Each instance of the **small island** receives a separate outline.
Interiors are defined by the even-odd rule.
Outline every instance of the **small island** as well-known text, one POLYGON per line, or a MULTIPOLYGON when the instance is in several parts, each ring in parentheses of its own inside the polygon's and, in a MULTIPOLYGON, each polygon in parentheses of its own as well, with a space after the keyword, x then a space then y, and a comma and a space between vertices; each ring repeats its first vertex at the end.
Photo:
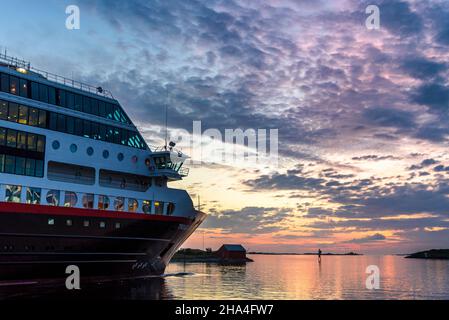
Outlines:
POLYGON ((217 251, 213 251, 210 249, 206 249, 206 251, 198 249, 193 249, 187 248, 178 250, 170 261, 175 262, 186 262, 195 263, 204 262, 208 263, 231 264, 245 264, 248 262, 252 262, 254 261, 246 257, 246 249, 242 247, 244 246, 232 244, 224 244, 217 251))
POLYGON ((426 259, 449 259, 449 249, 430 249, 432 250, 423 251, 411 254, 406 256, 405 258, 426 259))

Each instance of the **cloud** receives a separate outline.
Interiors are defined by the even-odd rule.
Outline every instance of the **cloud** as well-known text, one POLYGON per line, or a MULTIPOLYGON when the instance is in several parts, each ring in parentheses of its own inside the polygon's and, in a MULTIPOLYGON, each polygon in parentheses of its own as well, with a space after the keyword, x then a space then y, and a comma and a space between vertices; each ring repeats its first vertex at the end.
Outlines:
POLYGON ((284 229, 285 228, 278 225, 283 222, 289 215, 291 209, 285 208, 275 208, 253 207, 245 207, 240 210, 224 210, 208 217, 201 227, 206 228, 214 228, 223 229, 224 233, 244 233, 259 234, 270 233, 284 229))
POLYGON ((376 242, 386 240, 386 237, 383 235, 379 233, 375 233, 377 234, 373 234, 373 235, 360 238, 356 238, 348 241, 345 242, 347 243, 359 243, 359 244, 372 242, 376 242))

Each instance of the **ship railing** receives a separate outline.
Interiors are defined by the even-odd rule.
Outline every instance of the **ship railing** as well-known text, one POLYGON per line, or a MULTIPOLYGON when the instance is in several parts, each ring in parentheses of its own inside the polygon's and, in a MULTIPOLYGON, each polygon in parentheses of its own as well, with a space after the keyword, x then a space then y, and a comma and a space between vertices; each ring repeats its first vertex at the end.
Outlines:
POLYGON ((187 177, 189 173, 189 168, 183 167, 181 167, 178 172, 182 177, 187 177))
POLYGON ((19 68, 36 73, 48 80, 54 82, 86 92, 93 94, 102 96, 107 98, 114 99, 113 95, 110 91, 106 90, 99 86, 97 87, 78 81, 45 71, 32 67, 29 62, 13 57, 9 56, 5 53, 0 53, 0 61, 3 61, 8 67, 19 68))

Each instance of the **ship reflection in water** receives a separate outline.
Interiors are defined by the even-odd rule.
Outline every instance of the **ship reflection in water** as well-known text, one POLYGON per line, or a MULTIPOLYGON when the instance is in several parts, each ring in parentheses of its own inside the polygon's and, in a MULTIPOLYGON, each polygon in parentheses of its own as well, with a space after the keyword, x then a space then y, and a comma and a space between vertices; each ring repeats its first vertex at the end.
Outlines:
POLYGON ((398 256, 324 256, 320 265, 315 256, 284 256, 250 255, 255 262, 237 266, 197 263, 171 263, 167 269, 165 277, 154 277, 145 279, 86 284, 82 282, 82 290, 74 291, 41 287, 32 290, 32 286, 24 286, 14 293, 6 293, 5 287, 0 287, 0 297, 4 298, 111 299, 322 299, 449 299, 449 260, 424 260, 408 259, 398 256), (368 276, 365 271, 368 265, 377 265, 380 271, 380 290, 368 290, 365 283, 368 276))

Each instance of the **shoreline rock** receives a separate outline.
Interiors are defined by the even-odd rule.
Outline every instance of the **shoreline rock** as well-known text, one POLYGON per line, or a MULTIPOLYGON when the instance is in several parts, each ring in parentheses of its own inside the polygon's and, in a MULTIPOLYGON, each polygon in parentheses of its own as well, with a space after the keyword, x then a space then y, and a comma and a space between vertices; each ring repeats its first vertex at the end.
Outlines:
POLYGON ((405 258, 418 259, 440 259, 445 260, 449 259, 449 249, 432 249, 430 250, 418 252, 405 256, 405 258))

